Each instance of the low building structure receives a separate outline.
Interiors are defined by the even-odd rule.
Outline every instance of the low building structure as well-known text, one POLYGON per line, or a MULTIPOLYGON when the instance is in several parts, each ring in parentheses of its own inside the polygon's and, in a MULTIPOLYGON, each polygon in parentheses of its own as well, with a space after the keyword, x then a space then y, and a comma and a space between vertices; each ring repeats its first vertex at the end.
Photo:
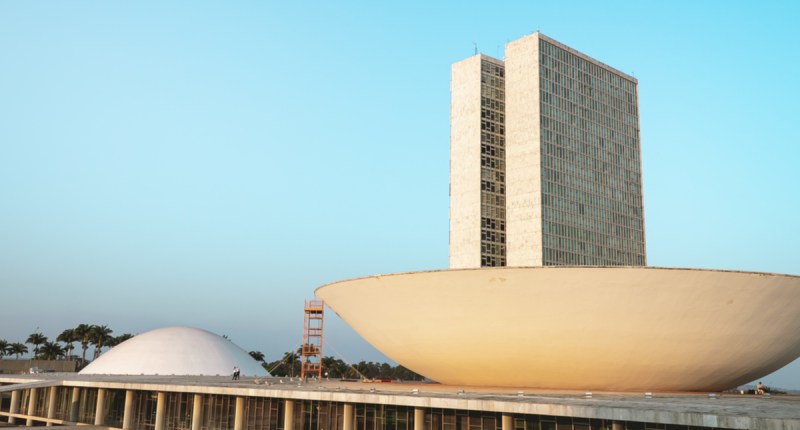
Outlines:
POLYGON ((422 383, 370 383, 315 380, 308 382, 284 378, 249 378, 233 381, 225 377, 201 376, 128 376, 64 374, 41 374, 0 377, 0 425, 28 426, 41 425, 71 426, 92 425, 98 428, 171 430, 175 429, 254 430, 425 430, 642 429, 800 429, 800 398, 793 396, 761 396, 719 393, 592 393, 572 391, 525 391, 491 388, 474 388, 422 383))
POLYGON ((29 359, 4 359, 0 361, 0 374, 21 374, 47 372, 76 372, 79 361, 75 360, 51 360, 29 359))

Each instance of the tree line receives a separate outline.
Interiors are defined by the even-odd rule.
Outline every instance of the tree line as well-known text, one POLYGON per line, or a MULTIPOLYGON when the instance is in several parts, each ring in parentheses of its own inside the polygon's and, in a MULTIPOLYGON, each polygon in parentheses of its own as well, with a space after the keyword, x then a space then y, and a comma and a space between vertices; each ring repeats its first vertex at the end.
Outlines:
MULTIPOLYGON (((422 376, 400 365, 394 366, 387 363, 370 362, 362 361, 352 365, 331 356, 324 356, 321 361, 323 377, 341 379, 376 379, 409 380, 423 380, 422 376)), ((301 366, 300 349, 296 352, 286 352, 281 359, 269 362, 265 360, 264 354, 259 351, 250 351, 250 355, 257 361, 261 362, 263 367, 274 376, 285 377, 299 376, 301 366)))
MULTIPOLYGON (((52 341, 39 331, 30 334, 24 342, 10 342, 0 338, 0 359, 13 356, 17 359, 31 351, 33 359, 50 360, 80 360, 81 367, 87 363, 87 352, 90 347, 95 347, 91 360, 97 359, 105 348, 111 348, 133 337, 133 334, 126 333, 119 336, 112 336, 113 330, 106 325, 81 324, 74 328, 65 329, 52 341), (82 351, 80 357, 72 354, 77 343, 82 351)), ((423 377, 400 365, 394 366, 387 363, 382 363, 361 361, 352 365, 330 356, 322 357, 322 373, 329 378, 360 379, 422 380, 423 377)), ((250 351, 250 355, 274 376, 291 377, 299 376, 301 364, 300 349, 295 352, 286 352, 281 359, 266 362, 264 354, 259 351, 250 351)))
POLYGON ((82 364, 87 363, 86 354, 90 346, 94 347, 93 360, 100 356, 103 348, 110 348, 133 337, 133 334, 126 333, 119 336, 112 336, 113 330, 106 325, 80 324, 77 327, 66 329, 52 341, 42 333, 37 331, 29 335, 25 342, 10 342, 0 338, 0 360, 5 356, 14 356, 17 360, 22 355, 32 352, 32 359, 53 360, 63 359, 72 360, 80 358, 82 364), (75 344, 79 344, 82 352, 80 357, 73 355, 75 344), (31 351, 26 344, 32 345, 31 351))

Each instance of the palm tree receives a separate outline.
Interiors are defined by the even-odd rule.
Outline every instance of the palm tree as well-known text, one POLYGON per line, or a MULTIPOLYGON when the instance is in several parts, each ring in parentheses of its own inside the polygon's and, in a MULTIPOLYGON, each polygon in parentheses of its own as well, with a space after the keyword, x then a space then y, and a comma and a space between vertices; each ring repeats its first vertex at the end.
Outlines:
POLYGON ((108 342, 106 346, 112 348, 120 344, 125 341, 134 337, 135 336, 129 333, 126 333, 119 336, 114 337, 113 336, 112 341, 108 342))
POLYGON ((249 354, 251 357, 257 361, 262 362, 264 361, 265 357, 263 353, 259 351, 250 351, 249 354))
POLYGON ((77 340, 81 343, 82 351, 82 363, 86 363, 86 351, 87 351, 90 339, 91 326, 87 324, 79 324, 74 330, 77 340))
POLYGON ((108 343, 113 342, 113 338, 110 334, 114 331, 105 325, 93 325, 90 331, 90 341, 95 347, 94 353, 93 360, 98 358, 101 353, 102 348, 108 344, 108 343))
POLYGON ((20 355, 23 354, 28 353, 28 347, 21 343, 13 343, 9 345, 8 350, 7 350, 9 354, 14 354, 16 355, 16 359, 18 360, 20 355))
POLYGON ((0 359, 2 359, 2 357, 8 353, 9 344, 6 340, 0 339, 0 359))
POLYGON ((295 352, 286 352, 283 360, 285 364, 291 368, 290 376, 293 377, 295 373, 295 367, 299 360, 299 355, 295 352))
POLYGON ((76 329, 65 329, 57 338, 56 340, 65 343, 66 347, 65 349, 67 358, 68 357, 71 361, 72 357, 73 343, 79 340, 76 334, 76 329))
POLYGON ((34 332, 27 338, 26 343, 32 344, 34 347, 34 358, 38 357, 39 346, 47 342, 48 338, 39 332, 34 332))
POLYGON ((331 377, 336 377, 341 378, 346 376, 349 367, 343 360, 335 358, 331 356, 326 356, 322 358, 322 369, 324 373, 331 377))
POLYGON ((296 352, 285 352, 282 359, 271 363, 267 363, 265 367, 271 375, 280 376, 294 376, 295 368, 298 361, 298 356, 296 352))
POLYGON ((59 358, 64 356, 65 349, 57 343, 48 341, 44 343, 41 349, 41 358, 48 360, 56 360, 59 358))

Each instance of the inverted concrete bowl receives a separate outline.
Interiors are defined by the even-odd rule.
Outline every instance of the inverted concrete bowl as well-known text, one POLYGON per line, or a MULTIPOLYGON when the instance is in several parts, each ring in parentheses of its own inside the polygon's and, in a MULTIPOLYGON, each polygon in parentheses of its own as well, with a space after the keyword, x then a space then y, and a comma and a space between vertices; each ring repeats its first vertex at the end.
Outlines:
POLYGON ((449 270, 374 276, 332 283, 316 289, 316 295, 377 349, 400 364, 438 382, 457 385, 591 390, 712 391, 732 388, 775 371, 800 355, 800 276, 744 272, 638 267, 538 267, 449 270))

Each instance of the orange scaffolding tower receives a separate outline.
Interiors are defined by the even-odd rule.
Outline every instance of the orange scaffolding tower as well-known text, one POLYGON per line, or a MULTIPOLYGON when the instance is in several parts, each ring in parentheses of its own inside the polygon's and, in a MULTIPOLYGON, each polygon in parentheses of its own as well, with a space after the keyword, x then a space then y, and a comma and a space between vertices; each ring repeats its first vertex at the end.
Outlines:
POLYGON ((321 380, 322 374, 322 349, 324 304, 322 300, 306 300, 304 308, 304 322, 303 337, 301 349, 301 378, 306 379, 307 377, 316 376, 318 380, 321 380))

